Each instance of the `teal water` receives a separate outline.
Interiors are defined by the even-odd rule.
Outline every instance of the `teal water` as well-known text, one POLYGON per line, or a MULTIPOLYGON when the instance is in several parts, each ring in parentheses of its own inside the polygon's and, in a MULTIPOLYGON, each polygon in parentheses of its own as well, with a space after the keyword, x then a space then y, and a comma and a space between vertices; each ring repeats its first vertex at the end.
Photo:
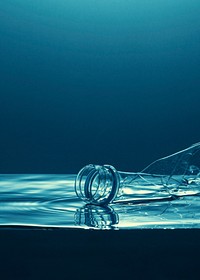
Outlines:
POLYGON ((86 205, 75 195, 74 188, 75 175, 44 175, 40 174, 36 175, 8 175, 0 175, 0 227, 22 227, 61 228, 107 229, 121 229, 164 228, 200 228, 200 215, 199 211, 200 203, 200 196, 187 196, 171 201, 161 201, 133 203, 124 203, 112 204, 108 207, 102 207, 91 205, 86 205))

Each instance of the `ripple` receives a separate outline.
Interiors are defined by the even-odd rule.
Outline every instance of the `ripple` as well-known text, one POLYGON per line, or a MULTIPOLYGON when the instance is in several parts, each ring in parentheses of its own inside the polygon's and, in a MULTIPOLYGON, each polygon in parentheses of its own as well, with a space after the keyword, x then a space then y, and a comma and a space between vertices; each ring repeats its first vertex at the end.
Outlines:
POLYGON ((10 175, 0 175, 0 227, 23 227, 64 228, 104 229, 108 230, 115 229, 158 228, 200 228, 200 215, 199 211, 200 203, 200 196, 189 196, 170 201, 143 201, 136 204, 130 203, 113 204, 109 207, 103 207, 91 205, 85 205, 81 200, 77 198, 74 189, 74 185, 75 175, 44 175, 40 174, 10 175))

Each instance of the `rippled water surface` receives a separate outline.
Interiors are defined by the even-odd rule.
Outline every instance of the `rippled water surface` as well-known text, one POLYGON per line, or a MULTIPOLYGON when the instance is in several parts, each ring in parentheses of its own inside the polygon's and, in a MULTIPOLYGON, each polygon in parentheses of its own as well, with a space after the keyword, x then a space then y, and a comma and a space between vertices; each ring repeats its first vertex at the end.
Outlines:
POLYGON ((0 227, 21 226, 45 227, 99 229, 124 229, 147 228, 200 228, 200 196, 189 196, 170 201, 161 201, 119 204, 113 204, 108 207, 102 207, 91 205, 86 205, 75 195, 74 188, 75 175, 34 175, 0 175, 0 227))

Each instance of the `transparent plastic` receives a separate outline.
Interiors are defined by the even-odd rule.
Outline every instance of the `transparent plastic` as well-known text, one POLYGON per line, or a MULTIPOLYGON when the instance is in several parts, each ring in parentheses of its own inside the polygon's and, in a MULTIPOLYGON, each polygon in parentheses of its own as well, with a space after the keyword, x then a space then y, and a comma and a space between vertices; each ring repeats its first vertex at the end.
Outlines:
POLYGON ((75 185, 76 195, 87 203, 98 205, 107 205, 110 203, 129 203, 157 200, 169 200, 188 195, 196 195, 200 193, 200 142, 193 145, 188 148, 166 157, 156 160, 140 172, 134 173, 118 171, 111 165, 98 165, 90 164, 81 169, 76 178, 75 185))

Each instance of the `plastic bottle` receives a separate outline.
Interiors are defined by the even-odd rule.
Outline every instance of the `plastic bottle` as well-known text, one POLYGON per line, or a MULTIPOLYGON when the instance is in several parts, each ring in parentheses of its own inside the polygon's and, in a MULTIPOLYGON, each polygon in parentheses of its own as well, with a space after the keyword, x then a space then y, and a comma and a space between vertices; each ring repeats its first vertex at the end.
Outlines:
POLYGON ((178 197, 188 195, 195 195, 200 193, 200 142, 199 142, 186 149, 155 161, 140 172, 134 173, 117 171, 112 165, 102 165, 104 166, 90 164, 81 169, 76 178, 75 185, 76 195, 87 203, 98 205, 107 205, 110 203, 132 203, 140 201, 175 199, 178 197))

